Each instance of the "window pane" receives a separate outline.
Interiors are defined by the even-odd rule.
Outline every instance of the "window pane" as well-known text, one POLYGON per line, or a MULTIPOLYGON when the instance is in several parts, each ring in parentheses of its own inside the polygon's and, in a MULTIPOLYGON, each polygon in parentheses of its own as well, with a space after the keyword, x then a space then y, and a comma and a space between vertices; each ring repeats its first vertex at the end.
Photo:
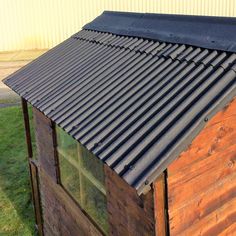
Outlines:
POLYGON ((77 141, 70 136, 64 131, 60 128, 58 128, 57 131, 57 142, 59 149, 65 154, 63 154, 65 157, 66 159, 66 156, 72 157, 72 158, 77 160, 77 141))
POLYGON ((83 181, 83 192, 84 198, 83 207, 86 212, 91 216, 98 225, 100 225, 104 232, 108 232, 107 216, 106 201, 106 196, 100 191, 96 188, 94 186, 89 180, 85 178, 83 181))
POLYGON ((59 154, 60 173, 61 181, 66 190, 80 203, 80 178, 78 170, 66 160, 63 156, 59 154))
POLYGON ((81 164, 83 169, 92 174, 96 179, 102 183, 104 183, 104 175, 103 166, 102 162, 91 153, 87 150, 82 145, 78 143, 78 147, 79 157, 81 160, 81 164))

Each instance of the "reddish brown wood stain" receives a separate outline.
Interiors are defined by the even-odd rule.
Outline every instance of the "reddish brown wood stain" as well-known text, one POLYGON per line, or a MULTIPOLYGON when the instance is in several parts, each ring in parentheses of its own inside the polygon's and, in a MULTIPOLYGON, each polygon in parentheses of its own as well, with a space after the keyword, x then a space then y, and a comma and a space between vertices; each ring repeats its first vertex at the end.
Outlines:
POLYGON ((154 212, 153 205, 153 192, 151 191, 145 195, 138 196, 136 191, 131 187, 113 171, 109 167, 105 165, 106 186, 107 190, 107 204, 109 219, 110 236, 154 236, 155 234, 154 212))
POLYGON ((50 119, 49 119, 36 109, 34 107, 33 111, 35 126, 35 133, 37 144, 38 153, 38 157, 40 165, 47 173, 52 178, 56 181, 57 181, 56 167, 55 169, 56 164, 54 156, 54 149, 53 134, 52 123, 50 119))
POLYGON ((170 235, 204 235, 208 236, 217 235, 236 235, 236 99, 223 110, 213 117, 192 143, 188 149, 180 155, 178 159, 171 164, 168 169, 168 198, 170 226, 170 235))
MULTIPOLYGON (((103 235, 88 217, 57 182, 57 165, 55 157, 54 136, 53 123, 37 110, 34 110, 35 121, 36 125, 36 134, 38 150, 39 155, 38 159, 40 167, 39 170, 40 184, 41 202, 43 213, 43 223, 44 234, 47 236, 67 235, 76 236, 98 236, 103 235)), ((155 230, 153 203, 153 194, 151 190, 147 195, 138 196, 136 191, 125 182, 113 171, 105 165, 105 174, 107 194, 107 203, 109 223, 109 235, 116 236, 155 236, 155 230)))
POLYGON ((72 199, 57 182, 56 169, 56 165, 54 149, 53 134, 52 122, 47 118, 40 112, 34 109, 34 114, 35 120, 37 145, 38 149, 39 173, 40 185, 41 201, 43 216, 43 230, 45 236, 69 235, 74 236, 86 236, 91 235, 98 236, 102 235, 98 229, 91 223, 89 219, 81 210, 78 206, 72 199))
POLYGON ((154 184, 154 195, 155 219, 155 231, 157 236, 165 236, 167 233, 167 228, 168 220, 166 216, 166 203, 165 194, 166 196, 165 190, 166 192, 165 185, 165 177, 164 172, 163 174, 159 176, 159 177, 154 184))

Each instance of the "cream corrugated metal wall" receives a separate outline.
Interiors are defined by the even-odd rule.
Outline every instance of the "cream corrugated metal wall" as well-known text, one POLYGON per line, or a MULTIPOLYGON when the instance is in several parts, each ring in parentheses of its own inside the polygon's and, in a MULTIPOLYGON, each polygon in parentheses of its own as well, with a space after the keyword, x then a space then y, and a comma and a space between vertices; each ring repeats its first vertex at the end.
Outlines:
POLYGON ((93 19, 105 10, 127 11, 134 12, 170 13, 181 14, 204 15, 231 16, 236 16, 236 0, 0 0, 0 51, 2 51, 51 48, 65 39, 74 33, 80 30, 82 26, 93 19))

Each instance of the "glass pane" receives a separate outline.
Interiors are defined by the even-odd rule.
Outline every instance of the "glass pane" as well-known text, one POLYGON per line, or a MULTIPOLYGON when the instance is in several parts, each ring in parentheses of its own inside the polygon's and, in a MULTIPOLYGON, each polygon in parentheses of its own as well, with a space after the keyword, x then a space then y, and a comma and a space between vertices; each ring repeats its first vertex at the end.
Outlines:
POLYGON ((101 229, 106 233, 108 232, 108 222, 107 218, 108 218, 107 214, 106 197, 103 193, 96 188, 94 186, 88 179, 84 178, 83 181, 83 196, 84 200, 83 205, 84 210, 91 216, 98 225, 100 225, 101 229))
POLYGON ((80 203, 80 176, 78 170, 72 165, 61 155, 59 155, 60 173, 61 180, 62 184, 69 193, 80 203))
POLYGON ((92 174, 96 179, 102 183, 104 183, 104 176, 103 165, 101 161, 91 153, 84 147, 80 144, 78 142, 78 146, 79 158, 81 159, 81 163, 82 167, 83 168, 88 172, 92 174))
POLYGON ((57 128, 57 143, 60 150, 66 158, 66 156, 68 156, 76 160, 77 160, 77 155, 78 157, 77 150, 77 141, 74 139, 63 130, 61 128, 57 128))

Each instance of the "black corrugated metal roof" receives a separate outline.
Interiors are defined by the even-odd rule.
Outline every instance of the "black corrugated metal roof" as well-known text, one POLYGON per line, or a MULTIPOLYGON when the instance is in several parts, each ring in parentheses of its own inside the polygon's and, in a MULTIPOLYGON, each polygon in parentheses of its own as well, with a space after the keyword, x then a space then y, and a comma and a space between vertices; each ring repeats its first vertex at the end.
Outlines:
POLYGON ((5 83, 65 130, 115 171, 141 194, 170 163, 187 147, 202 128, 210 117, 232 100, 236 93, 236 54, 179 44, 167 43, 137 37, 121 36, 109 33, 89 30, 82 30, 61 44, 46 53, 28 65, 8 77, 5 83))

